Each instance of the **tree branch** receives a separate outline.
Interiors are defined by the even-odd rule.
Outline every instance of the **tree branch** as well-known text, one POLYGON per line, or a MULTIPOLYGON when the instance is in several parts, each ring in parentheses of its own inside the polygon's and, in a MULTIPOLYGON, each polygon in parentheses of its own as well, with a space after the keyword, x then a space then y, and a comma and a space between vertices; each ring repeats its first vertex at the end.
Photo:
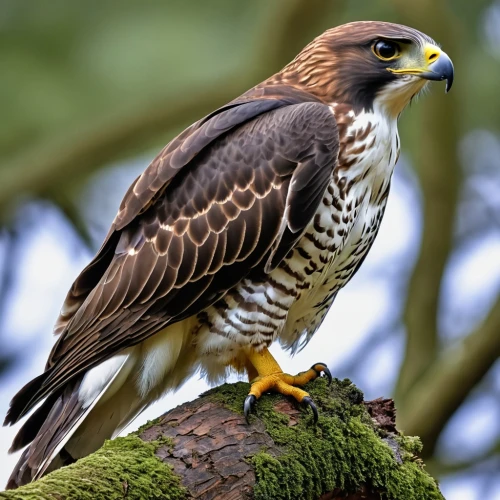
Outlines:
POLYGON ((465 399, 472 389, 486 374, 500 356, 500 297, 492 308, 484 323, 455 347, 442 352, 427 370, 424 376, 412 387, 405 404, 401 406, 398 416, 398 424, 406 433, 419 435, 425 444, 424 457, 428 457, 433 453, 437 439, 445 424, 465 399))
POLYGON ((90 124, 84 128, 80 127, 67 134, 34 146, 3 165, 0 171, 0 210, 19 198, 21 192, 53 199, 53 193, 78 183, 87 178, 89 174, 105 165, 132 155, 157 142, 166 142, 172 131, 195 121, 241 93, 282 66, 317 32, 317 26, 324 22, 324 10, 331 2, 327 0, 310 0, 315 8, 311 9, 310 3, 302 0, 288 0, 279 4, 270 22, 272 29, 262 30, 267 34, 255 55, 254 61, 247 64, 249 71, 226 76, 223 82, 206 82, 202 88, 192 90, 184 95, 167 98, 162 102, 142 102, 124 112, 90 124), (287 19, 290 23, 276 22, 277 17, 287 19))
POLYGON ((320 410, 318 425, 313 424, 311 415, 281 396, 265 395, 258 403, 255 415, 247 425, 240 411, 249 388, 248 384, 224 385, 172 410, 132 435, 107 442, 101 450, 24 487, 0 494, 1 499, 31 500, 125 498, 129 499, 166 498, 173 500, 186 498, 232 500, 253 498, 257 500, 303 499, 342 500, 379 500, 386 498, 413 500, 443 500, 436 483, 423 469, 421 462, 413 454, 419 450, 419 440, 398 435, 394 427, 395 413, 392 401, 380 399, 363 405, 362 393, 348 381, 335 381, 330 388, 323 378, 308 387, 320 410))
POLYGON ((487 450, 479 456, 475 456, 473 459, 449 463, 442 463, 444 462, 435 458, 428 459, 426 465, 428 470, 431 470, 433 474, 438 476, 441 478, 447 475, 461 473, 467 470, 475 469, 484 472, 487 466, 486 465, 493 457, 497 457, 497 461, 500 454, 500 438, 487 450))
POLYGON ((94 122, 87 127, 36 146, 4 165, 0 172, 0 209, 26 192, 40 196, 49 196, 51 192, 67 184, 73 184, 80 181, 94 171, 106 164, 131 155, 162 136, 166 137, 173 128, 194 121, 239 93, 243 87, 241 80, 237 78, 230 78, 222 85, 215 86, 209 91, 202 89, 171 101, 142 104, 138 109, 134 108, 120 115, 105 119, 100 123, 94 122))
MULTIPOLYGON (((416 163, 422 187, 424 206, 424 234, 419 257, 410 282, 405 314, 407 330, 407 346, 396 392, 396 399, 399 409, 398 424, 405 432, 418 434, 425 444, 423 457, 430 457, 434 451, 438 437, 449 419, 462 403, 473 388, 485 375, 500 355, 500 299, 494 306, 484 323, 457 346, 439 352, 437 321, 442 276, 453 244, 453 234, 461 177, 457 147, 460 136, 460 103, 466 95, 458 81, 447 99, 426 98, 421 107, 423 120, 419 144, 425 144, 424 148, 420 147, 416 163)), ((429 33, 435 33, 444 46, 456 51, 450 55, 455 58, 460 56, 460 44, 463 39, 461 27, 446 1, 422 0, 411 13, 411 23, 417 27, 425 25, 429 33), (427 16, 431 8, 433 16, 427 16)), ((405 23, 407 7, 403 0, 393 0, 405 23)))
MULTIPOLYGON (((407 330, 407 340, 405 356, 401 369, 396 390, 396 400, 399 406, 403 406, 410 389, 424 373, 438 354, 438 342, 437 319, 442 278, 453 244, 455 219, 461 178, 460 166, 457 150, 460 122, 460 85, 456 85, 446 99, 435 95, 426 97, 420 105, 421 116, 419 144, 426 146, 417 148, 413 157, 420 180, 423 203, 423 232, 420 253, 410 281, 404 317, 407 330)), ((444 1, 439 2, 424 0, 413 8, 408 23, 417 27, 426 25, 426 31, 438 34, 443 46, 457 49, 457 22, 444 1), (434 16, 427 16, 431 10, 434 16), (443 24, 442 19, 448 20, 443 24)), ((393 0, 405 23, 407 4, 402 0, 393 0)))

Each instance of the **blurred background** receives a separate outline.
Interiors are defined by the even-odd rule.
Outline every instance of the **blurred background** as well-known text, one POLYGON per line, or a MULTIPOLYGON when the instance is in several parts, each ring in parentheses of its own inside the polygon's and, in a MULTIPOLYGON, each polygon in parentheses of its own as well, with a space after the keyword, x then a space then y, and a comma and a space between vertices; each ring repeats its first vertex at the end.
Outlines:
MULTIPOLYGON (((42 370, 53 341, 51 329, 69 285, 100 245, 129 184, 169 140, 183 128, 278 70, 315 36, 326 29, 345 22, 365 19, 384 20, 411 25, 435 38, 455 61, 456 77, 452 92, 445 97, 443 84, 434 84, 430 93, 405 112, 400 124, 402 151, 381 232, 362 269, 339 296, 325 322, 306 349, 291 359, 276 346, 274 350, 284 369, 294 372, 319 360, 327 362, 336 377, 350 377, 365 393, 366 399, 394 396, 397 404, 399 428, 424 440, 424 458, 431 473, 438 477, 447 500, 500 500, 500 237, 500 0, 421 0, 417 2, 348 0, 148 1, 89 0, 85 2, 1 0, 0 5, 0 289, 0 413, 4 416, 13 393, 42 370)), ((133 427, 206 390, 205 382, 195 378, 147 411, 133 427)), ((0 428, 0 485, 4 485, 17 457, 6 454, 16 428, 0 428)))

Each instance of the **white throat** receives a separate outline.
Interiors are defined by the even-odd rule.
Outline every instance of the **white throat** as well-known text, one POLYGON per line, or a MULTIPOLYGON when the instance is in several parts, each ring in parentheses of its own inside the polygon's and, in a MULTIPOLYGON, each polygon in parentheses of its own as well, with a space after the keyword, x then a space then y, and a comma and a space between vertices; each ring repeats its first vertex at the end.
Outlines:
POLYGON ((377 109, 382 113, 393 119, 397 119, 412 99, 422 91, 428 82, 418 77, 411 75, 405 75, 399 77, 381 90, 378 94, 374 101, 374 110, 377 109))
POLYGON ((379 103, 375 103, 372 111, 362 111, 356 115, 353 114, 353 121, 347 129, 345 136, 341 140, 344 144, 341 152, 339 164, 340 169, 347 182, 356 178, 357 190, 378 191, 381 184, 388 184, 399 155, 399 139, 397 125, 397 117, 393 117, 387 114, 384 109, 379 103), (343 165, 348 165, 344 169, 343 165))

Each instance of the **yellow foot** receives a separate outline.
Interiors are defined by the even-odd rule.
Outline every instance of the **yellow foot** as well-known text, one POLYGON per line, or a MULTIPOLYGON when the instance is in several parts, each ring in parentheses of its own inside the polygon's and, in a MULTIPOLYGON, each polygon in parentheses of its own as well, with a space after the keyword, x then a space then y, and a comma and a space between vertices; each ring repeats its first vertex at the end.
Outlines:
POLYGON ((258 375, 250 382, 252 383, 250 391, 244 403, 244 412, 247 422, 252 408, 263 393, 271 391, 280 393, 287 396, 291 396, 300 403, 311 407, 315 423, 318 419, 318 412, 316 407, 309 394, 298 387, 306 384, 324 373, 330 383, 332 379, 331 373, 326 364, 322 363, 316 363, 310 369, 295 376, 284 373, 267 349, 265 349, 259 353, 251 352, 248 356, 249 365, 247 367, 249 373, 258 375))

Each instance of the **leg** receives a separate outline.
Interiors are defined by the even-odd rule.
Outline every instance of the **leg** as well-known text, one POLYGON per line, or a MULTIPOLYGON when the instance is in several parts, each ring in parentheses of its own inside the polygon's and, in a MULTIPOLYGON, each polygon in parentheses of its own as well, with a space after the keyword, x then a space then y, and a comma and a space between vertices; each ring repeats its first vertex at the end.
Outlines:
POLYGON ((315 379, 323 372, 331 383, 332 378, 331 373, 326 365, 322 363, 318 363, 305 372, 302 372, 295 376, 283 373, 280 367, 266 347, 260 352, 251 351, 248 355, 247 364, 246 364, 251 384, 251 388, 244 405, 244 412, 247 419, 252 407, 264 392, 272 391, 294 397, 298 402, 309 405, 313 411, 315 423, 317 421, 318 413, 316 408, 308 393, 296 386, 303 386, 308 382, 315 379))
POLYGON ((251 383, 254 379, 258 378, 259 374, 255 368, 247 358, 245 362, 245 368, 247 372, 249 382, 251 383))

